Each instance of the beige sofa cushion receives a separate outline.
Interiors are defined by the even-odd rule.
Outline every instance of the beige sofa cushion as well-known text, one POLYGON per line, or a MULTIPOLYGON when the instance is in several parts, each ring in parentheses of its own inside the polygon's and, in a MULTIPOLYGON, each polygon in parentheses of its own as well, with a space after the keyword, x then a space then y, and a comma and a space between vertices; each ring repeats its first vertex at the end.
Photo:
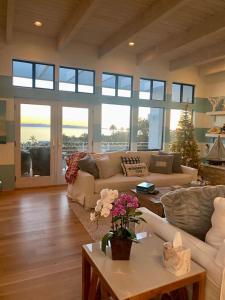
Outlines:
POLYGON ((154 183, 156 187, 165 186, 182 185, 186 184, 190 182, 192 177, 190 174, 167 174, 151 173, 147 176, 143 177, 129 177, 125 176, 122 174, 117 174, 109 178, 105 179, 96 179, 95 182, 95 193, 98 193, 104 188, 116 189, 120 191, 129 191, 129 189, 135 188, 137 184, 145 181, 149 182, 154 183))
POLYGON ((108 152, 102 155, 107 155, 110 159, 112 163, 113 167, 115 171, 115 174, 120 173, 122 173, 121 160, 121 156, 123 156, 125 152, 123 151, 120 151, 116 152, 108 152))
POLYGON ((103 179, 109 178, 110 177, 116 174, 117 172, 116 168, 115 168, 113 163, 111 159, 106 155, 104 155, 97 157, 96 155, 95 160, 99 173, 99 177, 103 179))
POLYGON ((137 184, 138 184, 143 181, 143 177, 129 177, 125 176, 122 174, 118 174, 106 179, 96 179, 95 182, 95 193, 100 193, 101 190, 105 188, 114 189, 121 191, 125 191, 123 192, 129 191, 129 189, 135 188, 137 184))
POLYGON ((150 173, 148 176, 144 177, 142 177, 143 181, 151 182, 151 183, 155 184, 156 187, 165 186, 182 185, 190 183, 192 179, 192 175, 190 174, 178 173, 166 174, 154 173, 150 173))

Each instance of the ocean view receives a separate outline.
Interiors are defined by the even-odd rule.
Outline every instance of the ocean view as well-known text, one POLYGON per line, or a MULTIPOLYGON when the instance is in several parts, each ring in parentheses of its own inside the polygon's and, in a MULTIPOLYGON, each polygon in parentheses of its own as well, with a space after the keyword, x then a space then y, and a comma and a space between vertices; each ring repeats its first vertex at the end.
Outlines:
MULTIPOLYGON (((46 124, 21 124, 21 142, 23 143, 27 142, 33 135, 35 137, 37 141, 49 141, 50 139, 50 125, 46 124)), ((88 127, 70 125, 66 125, 64 126, 63 127, 63 134, 67 135, 68 136, 73 136, 78 137, 84 133, 88 133, 88 127)))

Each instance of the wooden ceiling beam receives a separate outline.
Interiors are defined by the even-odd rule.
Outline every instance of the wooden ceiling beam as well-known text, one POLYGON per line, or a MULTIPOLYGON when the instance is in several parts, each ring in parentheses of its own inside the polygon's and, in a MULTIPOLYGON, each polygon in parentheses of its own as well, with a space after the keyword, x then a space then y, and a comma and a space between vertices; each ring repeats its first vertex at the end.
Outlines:
POLYGON ((214 75, 220 73, 225 72, 225 59, 222 59, 199 67, 199 73, 201 76, 205 76, 214 75))
POLYGON ((7 0, 6 11, 6 26, 5 38, 7 43, 10 43, 12 40, 13 35, 14 17, 15 5, 15 1, 13 0, 7 0))
POLYGON ((116 48, 126 41, 132 38, 136 34, 148 26, 152 25, 166 17, 172 13, 186 3, 191 0, 155 0, 153 4, 146 8, 144 12, 140 13, 124 25, 116 32, 107 38, 103 44, 99 46, 98 53, 99 51, 99 58, 109 53, 116 48))
POLYGON ((203 38, 210 38, 212 35, 221 31, 225 31, 225 23, 224 12, 213 16, 209 17, 202 22, 191 27, 185 31, 177 35, 172 36, 158 44, 137 55, 137 63, 142 64, 148 61, 170 52, 188 44, 194 43, 194 42, 203 38))
POLYGON ((221 59, 225 57, 225 41, 216 44, 214 44, 208 47, 201 48, 189 54, 174 60, 170 61, 170 71, 173 71, 187 67, 195 65, 199 65, 221 59))
POLYGON ((76 8, 74 13, 73 13, 65 24, 58 36, 57 41, 57 48, 58 50, 62 50, 65 46, 69 44, 84 23, 90 15, 98 0, 84 0, 86 1, 81 1, 79 5, 76 8))

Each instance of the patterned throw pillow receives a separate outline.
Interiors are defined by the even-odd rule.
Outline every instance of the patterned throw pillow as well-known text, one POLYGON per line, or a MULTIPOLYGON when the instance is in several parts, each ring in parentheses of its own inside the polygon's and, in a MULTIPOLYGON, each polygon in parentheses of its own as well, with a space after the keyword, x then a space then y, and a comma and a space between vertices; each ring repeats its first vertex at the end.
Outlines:
POLYGON ((145 163, 129 164, 125 164, 124 162, 123 166, 125 170, 125 175, 129 177, 132 176, 136 176, 140 177, 149 175, 148 174, 148 170, 147 167, 145 163))
POLYGON ((128 175, 126 173, 126 168, 125 170, 124 164, 137 164, 141 163, 140 158, 139 156, 121 156, 121 163, 122 161, 121 165, 124 175, 128 175))

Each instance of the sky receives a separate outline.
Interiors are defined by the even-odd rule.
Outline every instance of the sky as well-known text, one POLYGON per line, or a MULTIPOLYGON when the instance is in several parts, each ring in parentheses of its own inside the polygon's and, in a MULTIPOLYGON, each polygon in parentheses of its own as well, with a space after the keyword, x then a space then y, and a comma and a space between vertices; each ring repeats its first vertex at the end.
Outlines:
MULTIPOLYGON (((130 125, 130 107, 128 106, 120 105, 102 104, 102 129, 105 130, 103 134, 110 134, 111 132, 109 129, 112 124, 116 126, 118 129, 122 128, 127 129, 130 125)), ((46 105, 21 104, 21 124, 45 124, 50 125, 51 121, 51 106, 46 105)), ((62 119, 63 125, 70 125, 88 127, 88 108, 68 107, 63 107, 62 114, 62 119)), ((21 140, 25 140, 29 139, 31 135, 35 135, 40 140, 50 140, 50 129, 44 128, 46 129, 41 131, 37 128, 25 128, 23 127, 21 131, 21 140)), ((170 130, 175 130, 177 126, 180 116, 180 110, 171 110, 170 123, 170 130)), ((63 128, 63 132, 69 136, 74 135, 78 136, 83 133, 87 133, 89 131, 86 129, 67 129, 63 128)), ((146 107, 139 107, 138 112, 138 117, 143 119, 147 119, 150 112, 150 108, 146 107)))

